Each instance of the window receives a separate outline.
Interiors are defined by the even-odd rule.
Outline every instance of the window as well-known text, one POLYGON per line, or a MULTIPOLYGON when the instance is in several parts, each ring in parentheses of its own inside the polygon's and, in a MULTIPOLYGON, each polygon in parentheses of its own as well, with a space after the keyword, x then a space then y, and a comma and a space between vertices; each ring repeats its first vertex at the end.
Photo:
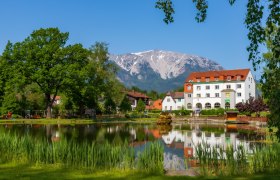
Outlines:
POLYGON ((219 89, 219 85, 215 85, 215 88, 216 90, 219 89))
POLYGON ((201 103, 197 103, 196 105, 196 109, 197 108, 201 109, 202 108, 202 104, 201 103))
POLYGON ((197 78, 196 81, 199 82, 200 82, 200 78, 197 78))
POLYGON ((241 84, 237 84, 237 88, 241 88, 241 84))
POLYGON ((170 102, 170 98, 167 98, 167 102, 170 102))
POLYGON ((249 97, 251 97, 251 93, 249 93, 249 97))
POLYGON ((227 81, 231 81, 231 76, 227 76, 227 81))
POLYGON ((165 110, 167 110, 167 106, 165 106, 165 110))
POLYGON ((219 93, 215 93, 215 97, 219 97, 219 93))
POLYGON ((177 110, 181 110, 183 108, 181 106, 177 106, 177 110))
POLYGON ((178 99, 178 102, 181 102, 181 99, 178 99))
POLYGON ((190 103, 187 104, 187 109, 192 109, 192 104, 190 103))
POLYGON ((241 97, 241 93, 237 93, 237 97, 241 97))
POLYGON ((201 97, 201 94, 197 94, 197 97, 201 97))
POLYGON ((170 110, 172 110, 172 106, 170 106, 170 110))
POLYGON ((208 77, 206 77, 205 81, 208 82, 209 82, 210 78, 208 77))
POLYGON ((210 93, 206 93, 206 97, 210 97, 210 93))
POLYGON ((231 85, 226 85, 226 88, 229 89, 231 88, 231 85))
POLYGON ((188 94, 188 97, 191 98, 192 96, 192 94, 188 94))
POLYGON ((188 85, 187 90, 191 90, 191 86, 189 86, 188 85))
POLYGON ((210 86, 208 84, 206 87, 206 90, 209 90, 210 88, 210 86))
POLYGON ((219 77, 215 77, 215 81, 218 81, 219 79, 219 77))
POLYGON ((211 109, 211 104, 210 103, 206 103, 205 105, 205 109, 211 109))
POLYGON ((201 86, 197 86, 197 90, 201 90, 201 86))
POLYGON ((250 84, 249 87, 250 89, 250 84))
POLYGON ((214 104, 215 109, 216 108, 220 108, 220 102, 219 104, 218 102, 214 104))
POLYGON ((237 76, 237 81, 240 81, 241 77, 239 76, 237 76))

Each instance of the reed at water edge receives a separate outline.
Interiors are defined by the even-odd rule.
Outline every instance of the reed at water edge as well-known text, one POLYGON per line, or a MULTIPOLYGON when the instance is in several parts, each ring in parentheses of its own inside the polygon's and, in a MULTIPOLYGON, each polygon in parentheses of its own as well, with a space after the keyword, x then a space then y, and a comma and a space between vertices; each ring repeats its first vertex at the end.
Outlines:
POLYGON ((110 144, 109 142, 102 143, 88 142, 79 142, 71 140, 62 139, 56 142, 51 142, 44 138, 40 139, 36 139, 27 134, 21 136, 7 132, 4 133, 1 133, 0 140, 0 163, 6 163, 14 161, 17 162, 47 164, 61 164, 67 167, 97 169, 105 170, 116 169, 124 170, 129 169, 144 171, 151 173, 159 174, 163 173, 163 148, 161 144, 157 142, 153 142, 144 149, 144 151, 137 154, 133 147, 131 147, 126 143, 119 145, 110 144))
POLYGON ((253 153, 249 154, 242 145, 238 146, 235 150, 231 145, 224 149, 224 148, 216 146, 217 147, 211 147, 205 142, 199 144, 196 148, 196 158, 201 170, 201 175, 210 176, 236 176, 240 175, 242 176, 247 175, 251 175, 257 173, 263 173, 272 172, 279 173, 280 165, 280 143, 265 144, 261 147, 255 147, 253 153))

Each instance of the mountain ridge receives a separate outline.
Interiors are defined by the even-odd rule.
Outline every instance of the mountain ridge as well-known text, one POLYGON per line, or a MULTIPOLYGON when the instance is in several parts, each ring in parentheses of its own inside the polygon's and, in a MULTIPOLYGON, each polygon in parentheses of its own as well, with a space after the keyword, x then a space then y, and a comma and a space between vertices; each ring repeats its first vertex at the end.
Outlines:
POLYGON ((119 55, 115 55, 111 54, 109 57, 109 60, 116 64, 120 69, 117 76, 120 81, 124 83, 127 87, 136 86, 142 89, 147 90, 155 90, 159 92, 163 92, 167 91, 183 86, 184 81, 191 72, 198 71, 220 70, 224 69, 221 65, 207 58, 203 57, 170 51, 158 50, 149 50, 147 51, 128 53, 119 55))

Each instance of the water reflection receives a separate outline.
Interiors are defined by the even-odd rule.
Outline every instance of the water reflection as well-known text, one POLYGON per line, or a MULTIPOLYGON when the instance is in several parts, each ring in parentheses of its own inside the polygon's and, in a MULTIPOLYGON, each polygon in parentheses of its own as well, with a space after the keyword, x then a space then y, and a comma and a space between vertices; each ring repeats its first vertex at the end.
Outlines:
MULTIPOLYGON (((39 140, 45 138, 54 143, 63 139, 81 142, 87 141, 88 142, 104 143, 106 141, 113 144, 127 144, 135 148, 136 151, 142 151, 151 141, 160 141, 164 146, 164 163, 165 169, 170 169, 181 170, 186 169, 186 158, 190 159, 197 156, 196 155, 195 147, 200 143, 207 142, 209 147, 218 147, 225 148, 231 145, 236 150, 239 145, 243 145, 248 153, 253 153, 253 149, 257 144, 257 142, 265 139, 265 135, 258 132, 258 128, 247 125, 243 126, 235 125, 211 124, 180 124, 166 125, 144 124, 114 123, 116 124, 104 124, 81 125, 0 125, 0 133, 4 133, 8 132, 15 133, 22 135, 28 134, 33 137, 39 140)), ((192 166, 196 164, 187 164, 192 166)))

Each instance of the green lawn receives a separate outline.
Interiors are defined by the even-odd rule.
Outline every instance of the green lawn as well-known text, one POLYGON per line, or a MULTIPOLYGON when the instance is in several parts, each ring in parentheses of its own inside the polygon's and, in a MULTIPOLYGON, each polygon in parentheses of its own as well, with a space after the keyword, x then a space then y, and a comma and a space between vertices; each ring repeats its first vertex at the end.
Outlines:
POLYGON ((122 122, 126 123, 131 122, 148 123, 152 123, 156 121, 156 118, 135 118, 131 119, 123 118, 104 118, 95 120, 85 119, 7 119, 0 119, 0 124, 90 124, 106 122, 107 123, 114 123, 114 122, 118 123, 122 122))
POLYGON ((123 171, 116 170, 104 171, 92 171, 83 169, 79 169, 65 168, 59 165, 36 165, 20 164, 16 165, 14 162, 9 164, 0 164, 0 179, 43 179, 128 179, 126 180, 135 179, 151 179, 155 180, 168 179, 172 180, 175 179, 189 179, 193 180, 206 179, 253 179, 257 180, 266 179, 280 179, 280 174, 278 175, 269 174, 265 175, 256 175, 249 177, 221 177, 217 178, 213 177, 200 177, 174 176, 154 175, 148 174, 141 172, 136 172, 131 170, 123 171))

